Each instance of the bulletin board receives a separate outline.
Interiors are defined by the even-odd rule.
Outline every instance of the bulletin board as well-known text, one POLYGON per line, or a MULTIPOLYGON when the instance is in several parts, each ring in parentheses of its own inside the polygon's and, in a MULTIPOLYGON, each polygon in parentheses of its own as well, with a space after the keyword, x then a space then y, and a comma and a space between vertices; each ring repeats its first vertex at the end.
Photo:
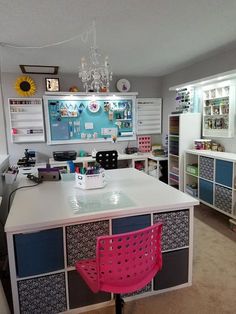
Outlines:
POLYGON ((44 102, 46 117, 47 141, 48 144, 84 143, 93 142, 124 140, 130 140, 135 139, 135 96, 87 96, 44 96, 44 102))

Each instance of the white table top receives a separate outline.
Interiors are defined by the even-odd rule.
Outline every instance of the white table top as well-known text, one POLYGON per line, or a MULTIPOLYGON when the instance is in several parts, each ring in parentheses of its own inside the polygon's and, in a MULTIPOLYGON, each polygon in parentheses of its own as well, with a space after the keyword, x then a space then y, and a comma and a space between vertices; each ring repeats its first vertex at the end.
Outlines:
MULTIPOLYGON (((84 221, 142 213, 156 211, 156 212, 167 209, 176 209, 187 208, 199 204, 198 200, 191 197, 146 174, 132 168, 124 168, 126 169, 107 170, 106 175, 107 184, 103 189, 87 190, 82 190, 75 187, 75 181, 69 181, 45 182, 35 187, 22 189, 16 192, 8 218, 5 227, 5 232, 17 232, 41 229, 64 224, 71 224, 84 221)), ((21 185, 30 185, 26 178, 22 178, 21 185)))

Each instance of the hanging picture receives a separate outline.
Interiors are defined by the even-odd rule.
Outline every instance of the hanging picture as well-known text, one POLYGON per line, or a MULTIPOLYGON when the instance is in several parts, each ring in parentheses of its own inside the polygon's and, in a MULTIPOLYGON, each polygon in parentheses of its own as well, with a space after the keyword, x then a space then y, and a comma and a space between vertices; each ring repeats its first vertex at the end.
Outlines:
POLYGON ((19 95, 25 97, 29 97, 34 95, 36 91, 36 85, 34 81, 31 77, 27 76, 21 76, 19 77, 18 77, 15 83, 15 89, 19 95))
POLYGON ((46 91, 51 92, 56 92, 60 91, 60 89, 59 78, 45 78, 46 86, 46 91))

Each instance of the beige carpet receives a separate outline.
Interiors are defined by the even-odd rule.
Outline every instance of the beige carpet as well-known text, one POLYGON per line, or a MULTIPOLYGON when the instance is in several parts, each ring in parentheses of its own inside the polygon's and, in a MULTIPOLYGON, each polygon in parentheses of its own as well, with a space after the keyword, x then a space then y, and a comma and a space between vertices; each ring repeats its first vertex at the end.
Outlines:
MULTIPOLYGON (((207 314, 231 314, 236 313, 236 233, 230 230, 227 217, 205 206, 202 205, 197 207, 195 211, 194 230, 194 253, 193 276, 193 285, 188 288, 181 289, 134 301, 125 303, 125 314, 207 314)), ((112 306, 98 310, 90 311, 86 314, 111 314, 115 313, 112 306)))

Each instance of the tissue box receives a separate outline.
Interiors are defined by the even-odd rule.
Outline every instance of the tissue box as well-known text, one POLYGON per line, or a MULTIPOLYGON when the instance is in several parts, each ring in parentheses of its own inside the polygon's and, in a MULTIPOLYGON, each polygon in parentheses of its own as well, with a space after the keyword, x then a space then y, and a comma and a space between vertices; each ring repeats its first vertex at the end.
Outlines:
POLYGON ((84 174, 76 173, 75 175, 76 187, 78 187, 82 189, 94 189, 103 188, 105 185, 106 184, 105 179, 105 170, 103 169, 102 168, 98 174, 84 174))

